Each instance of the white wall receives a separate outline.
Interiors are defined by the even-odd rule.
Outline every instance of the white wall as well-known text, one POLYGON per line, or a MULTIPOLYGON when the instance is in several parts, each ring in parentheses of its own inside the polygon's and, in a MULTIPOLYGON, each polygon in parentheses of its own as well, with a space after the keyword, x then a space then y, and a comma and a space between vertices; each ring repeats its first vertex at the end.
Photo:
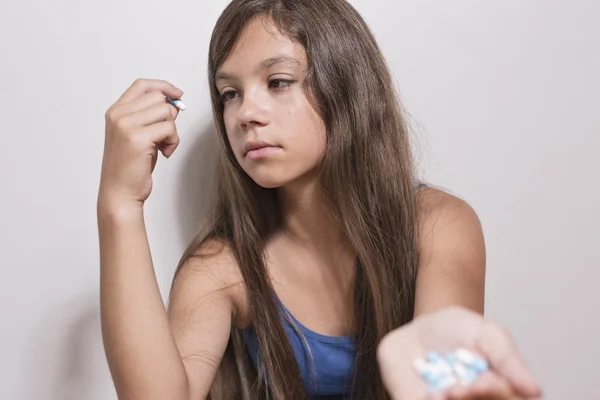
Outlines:
MULTIPOLYGON (((415 127, 425 177, 468 200, 480 214, 486 232, 489 257, 487 314, 509 326, 551 400, 600 399, 599 371, 591 355, 600 356, 599 296, 600 260, 598 253, 600 194, 595 176, 600 164, 594 157, 600 148, 600 46, 599 3, 593 0, 496 1, 354 0, 355 4, 372 26, 391 65, 415 127)), ((205 71, 207 47, 211 30, 226 1, 105 0, 101 2, 4 0, 0 6, 0 129, 3 146, 0 159, 0 245, 1 249, 0 314, 3 318, 0 333, 0 399, 35 400, 115 399, 102 348, 98 307, 98 257, 95 204, 103 144, 104 112, 136 77, 164 78, 183 88, 188 109, 177 120, 183 143, 171 161, 159 160, 155 188, 147 207, 147 222, 157 273, 164 296, 167 292, 173 270, 201 212, 211 174, 210 112, 205 71)))

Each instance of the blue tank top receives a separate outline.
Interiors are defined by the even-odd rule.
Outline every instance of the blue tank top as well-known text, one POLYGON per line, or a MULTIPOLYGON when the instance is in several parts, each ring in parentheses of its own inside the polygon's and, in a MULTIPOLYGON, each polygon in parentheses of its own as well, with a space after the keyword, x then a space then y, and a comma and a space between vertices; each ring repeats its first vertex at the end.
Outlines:
MULTIPOLYGON (((328 336, 317 333, 303 326, 289 311, 275 295, 276 302, 280 310, 280 314, 285 331, 293 349, 304 384, 309 395, 313 399, 343 399, 350 390, 356 352, 355 340, 353 336, 328 336), (289 319, 285 318, 286 313, 289 319)), ((243 337, 253 363, 258 369, 259 351, 258 342, 254 328, 252 324, 243 330, 243 337)))
MULTIPOLYGON (((356 353, 355 336, 342 336, 338 337, 322 335, 307 328, 299 322, 275 295, 275 300, 280 310, 280 314, 285 331, 293 349, 304 384, 309 395, 313 399, 344 399, 350 391, 356 353)), ((259 346, 254 328, 251 324, 243 330, 243 337, 254 366, 258 369, 259 351, 259 346)), ((428 186, 420 181, 415 188, 419 189, 428 186)))

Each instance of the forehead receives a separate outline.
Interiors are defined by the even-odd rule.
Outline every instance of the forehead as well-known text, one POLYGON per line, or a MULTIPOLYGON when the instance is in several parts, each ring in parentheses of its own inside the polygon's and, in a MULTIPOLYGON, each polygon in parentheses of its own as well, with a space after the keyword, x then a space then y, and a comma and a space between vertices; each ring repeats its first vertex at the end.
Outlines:
MULTIPOLYGON (((271 60, 289 64, 290 66, 301 67, 305 65, 306 61, 306 53, 304 49, 301 45, 294 42, 287 36, 280 33, 270 20, 266 18, 255 18, 246 26, 229 55, 219 69, 219 72, 238 74, 258 66, 266 60, 271 60)), ((270 65, 262 65, 267 68, 270 65)))

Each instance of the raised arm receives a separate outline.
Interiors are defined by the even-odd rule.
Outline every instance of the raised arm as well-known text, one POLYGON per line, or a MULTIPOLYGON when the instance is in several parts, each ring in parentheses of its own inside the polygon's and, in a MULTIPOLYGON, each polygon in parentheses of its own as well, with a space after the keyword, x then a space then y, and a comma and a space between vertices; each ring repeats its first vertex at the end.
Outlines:
POLYGON ((228 339, 233 309, 226 288, 230 283, 221 275, 223 258, 191 259, 182 269, 172 293, 171 314, 167 313, 157 283, 146 232, 143 211, 143 205, 152 188, 152 173, 160 150, 165 157, 170 157, 180 141, 174 123, 178 109, 166 101, 166 97, 179 98, 183 92, 166 81, 141 79, 136 81, 106 113, 106 137, 97 207, 101 265, 100 294, 102 330, 105 351, 119 400, 157 399, 196 400, 206 396, 228 339))

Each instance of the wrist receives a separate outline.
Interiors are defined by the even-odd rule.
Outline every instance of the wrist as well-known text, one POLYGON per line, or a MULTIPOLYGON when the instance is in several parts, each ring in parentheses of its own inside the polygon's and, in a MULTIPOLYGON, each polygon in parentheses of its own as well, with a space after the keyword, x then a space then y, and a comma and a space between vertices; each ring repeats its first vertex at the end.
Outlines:
POLYGON ((143 216, 143 203, 136 201, 127 201, 108 198, 99 196, 97 203, 97 215, 99 220, 105 219, 118 220, 126 220, 143 216))

